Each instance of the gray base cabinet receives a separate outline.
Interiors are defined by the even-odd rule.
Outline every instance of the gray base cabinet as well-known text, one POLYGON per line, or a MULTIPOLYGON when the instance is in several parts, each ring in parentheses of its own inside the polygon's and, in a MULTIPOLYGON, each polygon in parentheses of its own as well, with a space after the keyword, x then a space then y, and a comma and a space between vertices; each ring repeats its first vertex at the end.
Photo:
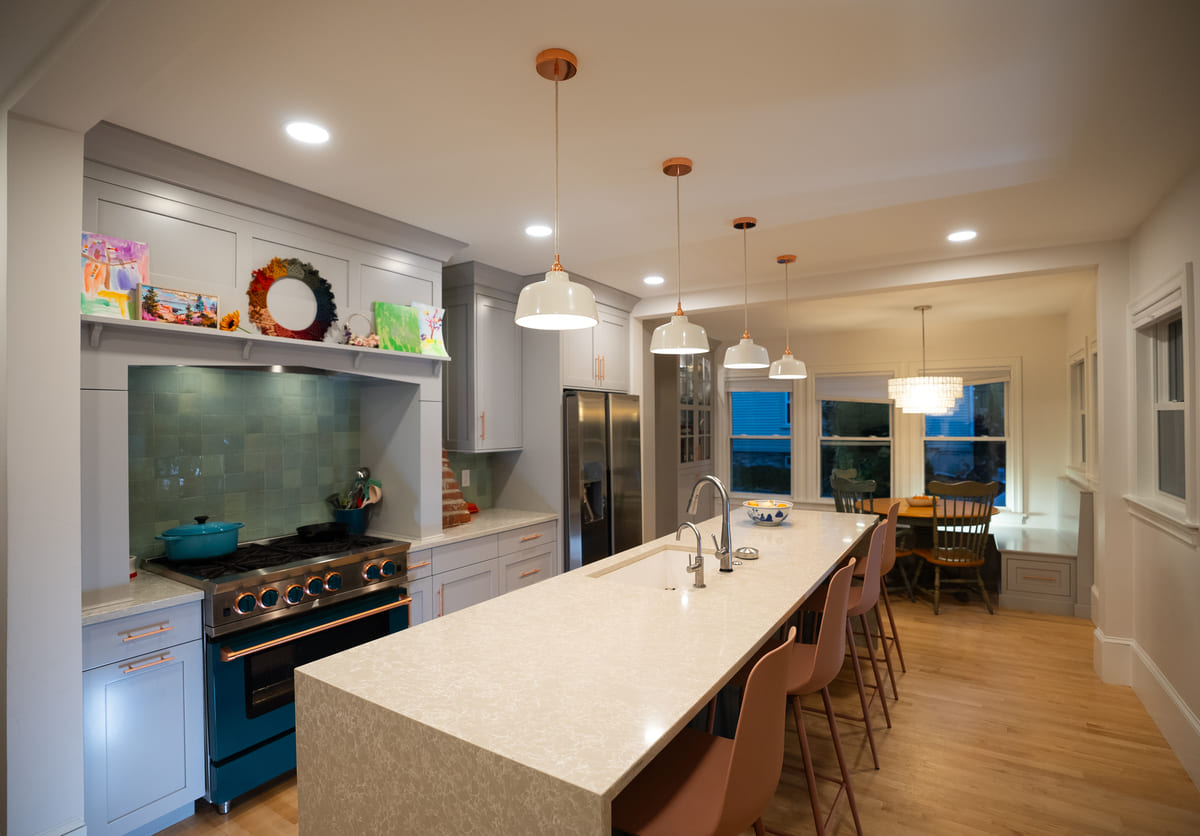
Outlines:
POLYGON ((204 758, 203 651, 198 603, 169 608, 156 613, 128 617, 84 628, 84 662, 90 666, 83 674, 84 724, 85 816, 89 835, 127 834, 159 820, 178 810, 181 818, 191 813, 191 804, 205 793, 204 758))
POLYGON ((434 617, 440 617, 521 587, 530 585, 555 575, 557 564, 557 522, 550 521, 432 548, 432 577, 434 617))

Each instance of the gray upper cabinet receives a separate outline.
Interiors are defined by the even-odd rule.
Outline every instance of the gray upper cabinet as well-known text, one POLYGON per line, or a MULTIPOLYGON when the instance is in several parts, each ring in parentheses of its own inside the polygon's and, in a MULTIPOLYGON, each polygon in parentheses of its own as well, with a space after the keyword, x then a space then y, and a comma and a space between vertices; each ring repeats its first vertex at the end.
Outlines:
POLYGON ((561 371, 562 385, 567 388, 596 389, 628 393, 630 385, 629 340, 629 313, 618 308, 598 303, 599 322, 595 328, 561 332, 561 371))
POLYGON ((444 416, 446 449, 454 451, 495 451, 521 449, 522 445, 522 341, 520 331, 514 320, 517 296, 523 281, 520 276, 475 262, 443 268, 443 295, 446 312, 444 330, 448 351, 452 359, 444 368, 444 416))

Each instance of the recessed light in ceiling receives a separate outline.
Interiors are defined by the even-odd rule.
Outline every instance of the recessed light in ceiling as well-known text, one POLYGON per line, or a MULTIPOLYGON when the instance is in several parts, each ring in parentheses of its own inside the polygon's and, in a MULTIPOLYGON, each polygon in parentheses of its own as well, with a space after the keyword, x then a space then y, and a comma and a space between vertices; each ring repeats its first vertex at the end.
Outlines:
POLYGON ((551 227, 539 224, 533 224, 525 228, 525 233, 532 237, 546 237, 552 234, 553 231, 551 227))
POLYGON ((643 282, 648 285, 662 285, 665 281, 664 277, 657 275, 651 275, 644 278, 643 282))
POLYGON ((947 240, 954 242, 964 242, 972 240, 978 236, 975 230, 965 229, 953 232, 947 235, 947 240))
POLYGON ((328 141, 330 137, 329 131, 323 127, 314 123, 299 121, 294 121, 286 124, 285 129, 288 135, 298 141, 310 144, 322 144, 328 141))

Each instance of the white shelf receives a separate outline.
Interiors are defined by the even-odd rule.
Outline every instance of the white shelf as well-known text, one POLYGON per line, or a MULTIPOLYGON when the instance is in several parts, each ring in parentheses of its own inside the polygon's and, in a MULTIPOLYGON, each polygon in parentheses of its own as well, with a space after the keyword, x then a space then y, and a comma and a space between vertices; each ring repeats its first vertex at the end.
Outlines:
POLYGON ((255 347, 282 346, 318 353, 351 352, 353 368, 358 368, 363 356, 425 360, 437 363, 449 361, 449 357, 416 353, 393 351, 383 349, 277 337, 241 332, 228 332, 217 329, 97 316, 81 315, 81 327, 88 328, 88 343, 93 348, 99 348, 103 333, 107 330, 116 330, 149 336, 207 340, 230 340, 241 343, 243 361, 249 361, 255 347))

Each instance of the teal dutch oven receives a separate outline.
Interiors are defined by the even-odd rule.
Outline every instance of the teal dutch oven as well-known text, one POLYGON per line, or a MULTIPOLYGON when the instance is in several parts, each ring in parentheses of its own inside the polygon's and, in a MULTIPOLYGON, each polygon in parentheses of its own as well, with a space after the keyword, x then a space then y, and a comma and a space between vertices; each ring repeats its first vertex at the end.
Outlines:
POLYGON ((207 522, 207 516, 196 516, 196 524, 178 526, 170 529, 155 537, 165 542, 166 554, 169 560, 198 560, 219 557, 234 552, 238 545, 238 530, 245 525, 241 522, 207 522))

